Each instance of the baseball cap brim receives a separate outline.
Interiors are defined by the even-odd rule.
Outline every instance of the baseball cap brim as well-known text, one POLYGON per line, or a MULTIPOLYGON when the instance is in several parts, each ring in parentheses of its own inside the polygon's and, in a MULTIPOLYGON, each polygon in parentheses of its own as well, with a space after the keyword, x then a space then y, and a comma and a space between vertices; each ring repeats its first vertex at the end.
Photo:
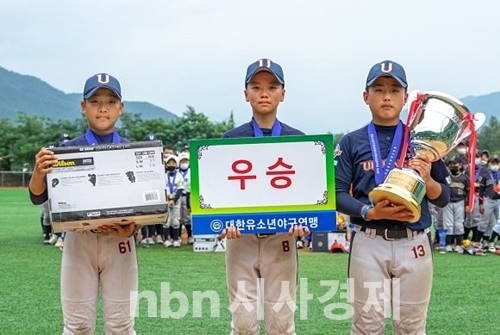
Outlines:
POLYGON ((407 86, 407 84, 402 80, 398 77, 391 74, 385 73, 384 73, 375 77, 369 81, 368 81, 366 85, 367 87, 371 87, 374 84, 376 80, 382 77, 391 77, 395 79, 399 84, 401 87, 406 88, 407 86))
POLYGON ((107 85, 102 85, 93 89, 87 93, 85 94, 84 98, 87 99, 93 96, 99 89, 106 88, 113 92, 113 93, 117 98, 121 99, 121 96, 119 92, 118 93, 116 89, 107 85))
POLYGON ((262 72, 268 72, 274 75, 277 80, 280 84, 284 84, 284 80, 276 73, 270 68, 264 66, 256 69, 253 73, 248 76, 246 80, 246 84, 248 84, 257 73, 262 72))

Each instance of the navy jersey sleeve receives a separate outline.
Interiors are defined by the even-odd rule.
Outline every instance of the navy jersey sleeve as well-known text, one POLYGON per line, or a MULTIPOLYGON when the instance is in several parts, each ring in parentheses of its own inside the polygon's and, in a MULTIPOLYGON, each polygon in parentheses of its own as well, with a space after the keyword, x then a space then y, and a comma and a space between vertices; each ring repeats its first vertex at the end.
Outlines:
POLYGON ((469 198, 469 194, 471 191, 470 187, 469 176, 465 175, 463 175, 464 182, 465 188, 465 199, 467 200, 469 198))
POLYGON ((30 199, 32 203, 36 205, 40 205, 44 203, 44 202, 48 200, 48 196, 47 187, 44 192, 39 195, 35 195, 29 190, 30 199))
POLYGON ((353 151, 351 150, 352 144, 352 140, 349 134, 342 138, 335 151, 335 179, 337 206, 338 211, 349 215, 360 216, 360 211, 364 204, 350 195, 351 187, 354 177, 353 178, 354 173, 353 169, 354 165, 353 151))
POLYGON ((451 190, 447 181, 449 174, 446 168, 445 163, 441 160, 432 163, 431 169, 431 177, 437 182, 441 185, 442 192, 438 198, 431 200, 430 198, 429 200, 432 204, 441 208, 446 206, 449 203, 451 195, 451 190))

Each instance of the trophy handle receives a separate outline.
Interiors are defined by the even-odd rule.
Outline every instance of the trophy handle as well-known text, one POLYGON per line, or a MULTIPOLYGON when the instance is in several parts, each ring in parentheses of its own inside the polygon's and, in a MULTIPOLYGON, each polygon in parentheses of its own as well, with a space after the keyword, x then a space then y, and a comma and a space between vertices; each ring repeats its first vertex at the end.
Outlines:
POLYGON ((409 109, 405 128, 404 133, 402 146, 399 158, 396 162, 396 167, 401 168, 403 167, 407 152, 410 139, 409 138, 409 134, 412 129, 418 124, 422 115, 420 114, 422 113, 420 107, 425 96, 426 95, 418 91, 414 91, 410 95, 416 94, 416 98, 411 102, 409 109))
POLYGON ((476 131, 483 126, 486 120, 486 115, 483 113, 476 113, 475 112, 473 121, 475 128, 476 131))
POLYGON ((477 130, 484 124, 486 118, 485 114, 481 113, 476 113, 474 114, 468 111, 464 114, 464 118, 468 121, 462 124, 462 131, 458 134, 457 138, 453 144, 449 149, 447 153, 454 149, 459 143, 464 141, 467 137, 471 137, 476 135, 477 130))

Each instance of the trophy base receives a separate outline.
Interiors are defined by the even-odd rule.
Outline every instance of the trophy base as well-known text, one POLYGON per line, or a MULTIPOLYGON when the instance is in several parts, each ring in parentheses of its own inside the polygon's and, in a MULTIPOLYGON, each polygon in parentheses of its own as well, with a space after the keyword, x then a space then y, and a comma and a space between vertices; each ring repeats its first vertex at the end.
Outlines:
POLYGON ((404 189, 397 187, 392 186, 394 185, 381 184, 369 193, 369 198, 372 203, 375 204, 383 200, 389 200, 392 204, 397 205, 401 205, 412 212, 414 218, 408 222, 410 223, 417 223, 421 216, 421 209, 419 204, 414 198, 411 193, 408 192, 404 189))

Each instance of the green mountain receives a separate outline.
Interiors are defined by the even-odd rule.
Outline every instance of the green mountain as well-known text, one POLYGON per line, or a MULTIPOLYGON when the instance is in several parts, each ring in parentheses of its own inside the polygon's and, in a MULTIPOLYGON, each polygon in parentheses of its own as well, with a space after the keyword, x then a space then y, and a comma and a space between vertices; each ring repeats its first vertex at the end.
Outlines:
POLYGON ((467 96, 461 99, 460 99, 464 104, 472 113, 481 112, 487 115, 487 119, 488 121, 490 116, 495 116, 497 119, 500 118, 500 92, 494 92, 486 95, 476 96, 467 96))
MULTIPOLYGON (((51 86, 45 82, 33 76, 19 74, 0 67, 0 118, 15 119, 17 112, 23 112, 29 115, 45 116, 53 120, 66 119, 73 119, 81 114, 79 106, 82 97, 81 93, 65 93, 51 86)), ((125 101, 125 112, 133 114, 140 114, 143 120, 162 118, 168 120, 176 119, 178 116, 162 108, 147 102, 125 101)))
MULTIPOLYGON (((53 120, 66 119, 73 119, 80 115, 79 103, 81 99, 81 93, 65 93, 51 86, 45 82, 33 76, 19 74, 0 67, 0 119, 5 118, 14 119, 17 112, 23 112, 29 115, 34 115, 45 116, 53 120)), ((487 123, 490 116, 495 116, 500 119, 500 92, 494 92, 486 95, 476 96, 468 96, 459 99, 473 112, 483 112, 488 116, 487 123)), ((125 101, 125 112, 135 114, 140 114, 143 120, 162 118, 168 120, 176 119, 178 116, 162 108, 147 102, 125 101)))

